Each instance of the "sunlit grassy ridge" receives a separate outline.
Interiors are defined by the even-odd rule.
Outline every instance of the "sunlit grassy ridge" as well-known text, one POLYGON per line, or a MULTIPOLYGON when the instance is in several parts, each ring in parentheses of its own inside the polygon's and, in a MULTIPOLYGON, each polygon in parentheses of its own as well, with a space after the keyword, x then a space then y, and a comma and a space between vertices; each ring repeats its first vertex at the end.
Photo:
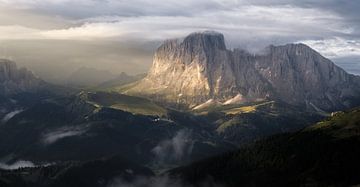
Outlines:
POLYGON ((349 112, 339 112, 335 113, 330 117, 326 120, 320 122, 315 125, 308 128, 303 131, 318 131, 320 130, 334 137, 339 138, 345 138, 353 136, 357 136, 360 135, 360 109, 355 109, 349 112))
MULTIPOLYGON (((221 112, 223 112, 227 115, 233 115, 247 113, 255 112, 259 106, 260 107, 275 103, 273 102, 275 101, 267 101, 269 102, 265 102, 257 104, 250 105, 238 107, 233 108, 224 110, 221 112)), ((239 123, 239 122, 236 118, 235 120, 231 120, 227 121, 226 122, 221 124, 217 129, 218 132, 224 132, 225 129, 234 125, 240 124, 239 123)), ((243 124, 241 125, 245 125, 247 124, 243 124)))
POLYGON ((247 113, 256 111, 256 108, 265 105, 274 103, 274 101, 255 101, 253 102, 247 102, 239 104, 219 105, 211 105, 208 107, 202 108, 197 110, 193 110, 193 112, 200 114, 206 114, 210 112, 223 112, 227 114, 247 113))
POLYGON ((258 107, 274 103, 274 101, 267 101, 269 102, 264 102, 259 104, 255 104, 246 106, 243 106, 239 107, 226 110, 222 110, 227 114, 233 114, 244 113, 248 113, 256 111, 256 110, 258 107))
POLYGON ((121 110, 129 112, 136 114, 151 115, 162 116, 166 115, 166 109, 154 103, 149 100, 143 98, 125 95, 111 92, 88 92, 90 93, 86 93, 86 97, 87 101, 93 104, 98 107, 107 107, 121 110))

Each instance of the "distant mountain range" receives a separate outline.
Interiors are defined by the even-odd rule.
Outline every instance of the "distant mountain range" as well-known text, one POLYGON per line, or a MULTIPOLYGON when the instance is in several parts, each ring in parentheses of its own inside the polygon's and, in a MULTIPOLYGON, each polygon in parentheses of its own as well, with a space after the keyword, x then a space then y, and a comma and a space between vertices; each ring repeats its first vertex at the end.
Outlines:
POLYGON ((139 80, 145 77, 146 74, 128 75, 127 73, 123 72, 119 73, 118 75, 105 70, 99 70, 95 68, 83 67, 81 67, 72 73, 67 79, 65 84, 76 88, 89 89, 89 88, 96 89, 110 89, 110 88, 122 86, 139 80))
POLYGON ((117 76, 108 71, 104 70, 100 70, 93 68, 85 67, 81 67, 72 73, 67 79, 66 83, 71 86, 82 87, 87 87, 96 85, 114 78, 117 76))
POLYGON ((146 76, 146 74, 129 75, 124 72, 121 73, 121 74, 112 79, 105 81, 101 83, 96 86, 97 89, 110 89, 116 87, 122 86, 136 81, 140 80, 146 76))
POLYGON ((207 31, 208 32, 193 33, 183 39, 168 40, 158 48, 155 54, 152 67, 145 78, 135 85, 127 89, 124 93, 143 96, 175 105, 184 105, 188 108, 193 108, 205 103, 211 104, 222 103, 237 103, 262 100, 279 100, 294 105, 317 111, 330 111, 353 107, 360 103, 360 77, 349 74, 311 48, 303 44, 290 44, 282 46, 269 46, 258 54, 252 54, 246 51, 237 49, 231 50, 226 48, 223 35, 217 32, 207 31))

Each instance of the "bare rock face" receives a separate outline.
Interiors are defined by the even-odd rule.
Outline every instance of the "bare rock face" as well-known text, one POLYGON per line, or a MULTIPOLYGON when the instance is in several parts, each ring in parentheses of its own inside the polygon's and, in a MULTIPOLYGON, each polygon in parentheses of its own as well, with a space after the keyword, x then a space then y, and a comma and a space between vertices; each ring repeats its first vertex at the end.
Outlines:
POLYGON ((205 33, 194 33, 186 37, 183 41, 173 40, 166 41, 163 45, 159 47, 154 57, 153 65, 147 76, 135 87, 127 92, 138 93, 149 96, 172 103, 181 103, 194 105, 205 102, 211 98, 224 99, 230 97, 236 93, 236 84, 231 65, 231 53, 226 49, 223 35, 215 32, 207 32, 205 33))
POLYGON ((31 92, 36 91, 42 87, 43 83, 43 81, 33 75, 33 73, 24 68, 17 68, 16 64, 13 62, 8 60, 2 59, 0 59, 0 95, 9 95, 18 93, 23 92, 31 92))
POLYGON ((329 111, 336 109, 341 109, 348 108, 359 105, 360 91, 360 77, 349 74, 329 60, 322 56, 318 52, 303 44, 289 44, 282 46, 272 46, 268 47, 268 54, 263 56, 256 56, 255 67, 258 71, 271 85, 274 91, 273 96, 288 103, 307 106, 309 108, 319 109, 329 111))
POLYGON ((282 46, 268 46, 263 54, 251 54, 246 51, 237 49, 231 51, 226 48, 223 34, 214 32, 192 33, 183 40, 169 40, 159 47, 155 54, 153 64, 147 76, 125 93, 149 97, 159 101, 176 104, 182 104, 192 108, 210 100, 229 104, 229 100, 233 101, 236 96, 240 95, 242 100, 251 101, 251 100, 268 99, 280 100, 290 104, 302 106, 313 109, 327 111, 348 108, 359 104, 360 92, 360 78, 349 74, 309 47, 303 44, 290 44, 282 46))

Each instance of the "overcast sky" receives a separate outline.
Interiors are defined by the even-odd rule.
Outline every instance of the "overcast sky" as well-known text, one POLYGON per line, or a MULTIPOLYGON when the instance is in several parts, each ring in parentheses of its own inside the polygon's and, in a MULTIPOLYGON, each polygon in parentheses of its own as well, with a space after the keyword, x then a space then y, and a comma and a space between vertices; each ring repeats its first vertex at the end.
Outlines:
POLYGON ((278 45, 288 43, 301 42, 306 43, 350 72, 360 74, 360 1, 356 0, 250 0, 135 0, 128 1, 120 0, 0 0, 0 56, 16 60, 20 65, 28 67, 50 79, 61 79, 75 69, 82 66, 94 67, 100 69, 108 69, 114 73, 125 71, 132 74, 145 72, 150 67, 153 52, 162 40, 170 38, 182 37, 194 31, 213 30, 224 33, 228 47, 233 48, 237 47, 255 50, 270 44, 278 45))

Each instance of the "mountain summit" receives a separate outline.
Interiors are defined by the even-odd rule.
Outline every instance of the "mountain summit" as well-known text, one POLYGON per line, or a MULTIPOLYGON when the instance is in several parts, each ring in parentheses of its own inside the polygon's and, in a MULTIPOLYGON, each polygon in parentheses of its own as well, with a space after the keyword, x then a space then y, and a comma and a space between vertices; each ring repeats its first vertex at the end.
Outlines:
POLYGON ((317 110, 324 110, 328 111, 351 107, 358 104, 360 96, 360 77, 349 74, 311 48, 303 44, 289 44, 281 46, 268 46, 263 54, 252 54, 241 49, 227 50, 223 34, 211 31, 193 33, 183 39, 168 40, 158 48, 155 54, 152 66, 147 76, 125 92, 133 94, 144 96, 168 103, 185 105, 191 108, 209 102, 220 102, 226 104, 268 99, 279 100, 287 103, 317 110))

